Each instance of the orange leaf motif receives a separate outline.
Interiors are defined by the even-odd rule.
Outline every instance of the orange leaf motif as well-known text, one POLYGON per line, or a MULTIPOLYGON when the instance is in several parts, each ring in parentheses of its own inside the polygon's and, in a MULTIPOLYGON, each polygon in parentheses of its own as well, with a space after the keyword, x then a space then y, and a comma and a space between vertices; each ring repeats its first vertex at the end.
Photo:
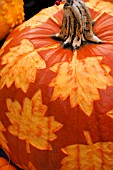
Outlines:
POLYGON ((62 149, 63 153, 67 155, 66 158, 65 156, 61 162, 62 166, 60 170, 112 170, 113 168, 113 142, 99 142, 94 144, 89 145, 77 144, 68 146, 62 149))
POLYGON ((36 77, 36 73, 37 69, 42 69, 46 68, 46 63, 38 53, 38 52, 34 50, 34 46, 33 45, 29 40, 25 39, 24 38, 21 42, 21 44, 11 48, 10 47, 10 51, 3 56, 1 65, 5 65, 0 71, 0 77, 1 75, 0 84, 0 89, 4 88, 5 83, 8 88, 13 84, 11 83, 15 82, 15 84, 16 88, 20 88, 25 92, 26 92, 29 86, 30 82, 34 82, 36 77))
POLYGON ((75 106, 79 105, 86 115, 89 116, 91 115, 93 108, 93 102, 100 99, 100 97, 98 89, 102 89, 105 90, 107 86, 113 86, 113 77, 109 74, 110 70, 110 67, 106 65, 102 64, 101 66, 100 62, 102 61, 102 57, 88 57, 84 59, 80 60, 77 60, 75 54, 71 62, 61 62, 56 64, 52 67, 49 69, 52 71, 58 74, 53 79, 49 85, 49 86, 54 88, 51 100, 52 101, 56 100, 59 96, 62 101, 66 100, 69 95, 70 97, 70 101, 71 107, 75 107, 75 106))
POLYGON ((27 141, 26 142, 26 149, 29 154, 30 152, 30 144, 38 149, 45 150, 52 150, 52 146, 51 145, 48 141, 52 141, 56 139, 57 138, 55 134, 52 132, 55 132, 59 130, 62 126, 62 124, 55 121, 53 116, 44 117, 45 114, 47 110, 47 106, 42 104, 42 101, 41 90, 38 90, 34 95, 30 101, 30 99, 26 97, 23 102, 23 109, 17 100, 13 102, 11 99, 7 99, 7 107, 9 111, 6 114, 10 121, 12 125, 10 125, 8 129, 11 134, 15 136, 18 136, 19 139, 27 141))
POLYGON ((9 152, 9 147, 8 149, 7 143, 8 143, 2 132, 5 131, 6 131, 6 130, 1 121, 0 122, 0 147, 1 145, 4 150, 9 152))
POLYGON ((89 2, 86 2, 86 5, 90 8, 98 12, 103 13, 104 13, 104 12, 109 14, 113 16, 113 3, 109 2, 105 2, 104 0, 89 0, 89 2))

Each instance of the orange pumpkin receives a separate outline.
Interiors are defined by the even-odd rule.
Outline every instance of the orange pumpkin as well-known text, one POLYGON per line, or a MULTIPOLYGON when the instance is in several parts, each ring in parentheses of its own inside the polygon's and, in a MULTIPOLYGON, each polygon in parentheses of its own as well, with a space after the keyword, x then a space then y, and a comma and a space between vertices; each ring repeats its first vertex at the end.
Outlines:
POLYGON ((88 42, 78 50, 73 50, 70 48, 62 48, 62 41, 57 41, 51 38, 51 35, 59 32, 63 16, 63 4, 57 6, 53 6, 43 10, 32 18, 16 28, 8 37, 0 51, 0 136, 0 145, 10 157, 13 162, 23 169, 28 170, 89 170, 93 169, 104 170, 113 170, 113 9, 113 5, 108 2, 98 0, 98 4, 93 1, 87 1, 86 4, 89 8, 92 18, 95 22, 93 29, 94 32, 102 42, 101 44, 97 44, 88 42))
POLYGON ((4 158, 0 157, 0 170, 17 170, 14 166, 9 163, 11 162, 9 162, 4 158))
POLYGON ((8 33, 12 31, 14 28, 16 26, 20 24, 21 24, 24 19, 24 15, 23 0, 0 0, 0 40, 4 39, 8 33))

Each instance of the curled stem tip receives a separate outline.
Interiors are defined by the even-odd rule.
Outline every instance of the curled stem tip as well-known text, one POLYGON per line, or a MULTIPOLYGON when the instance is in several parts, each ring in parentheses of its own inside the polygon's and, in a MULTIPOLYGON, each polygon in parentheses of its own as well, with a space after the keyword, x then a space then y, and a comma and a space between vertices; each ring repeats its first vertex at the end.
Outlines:
POLYGON ((57 33, 51 36, 55 39, 64 41, 63 42, 63 47, 66 48, 70 46, 74 49, 78 49, 84 44, 88 41, 90 41, 95 43, 99 43, 103 42, 93 33, 93 29, 94 22, 92 22, 91 16, 89 11, 87 7, 83 1, 81 0, 67 0, 65 4, 64 5, 63 9, 64 11, 62 23, 59 33, 57 33))

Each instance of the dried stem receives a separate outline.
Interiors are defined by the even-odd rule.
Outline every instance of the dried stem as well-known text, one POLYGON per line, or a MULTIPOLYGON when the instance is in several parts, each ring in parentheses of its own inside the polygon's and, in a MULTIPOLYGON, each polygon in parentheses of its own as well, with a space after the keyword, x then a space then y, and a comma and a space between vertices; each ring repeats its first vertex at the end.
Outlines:
POLYGON ((80 48, 82 44, 84 44, 88 41, 90 41, 96 43, 101 43, 101 40, 95 35, 94 34, 92 28, 92 21, 90 13, 87 7, 83 1, 81 0, 67 0, 67 1, 64 6, 64 13, 62 23, 62 25, 59 33, 55 34, 52 37, 55 39, 64 41, 63 42, 63 47, 68 48, 66 47, 72 46, 74 50, 75 49, 79 49, 80 48))

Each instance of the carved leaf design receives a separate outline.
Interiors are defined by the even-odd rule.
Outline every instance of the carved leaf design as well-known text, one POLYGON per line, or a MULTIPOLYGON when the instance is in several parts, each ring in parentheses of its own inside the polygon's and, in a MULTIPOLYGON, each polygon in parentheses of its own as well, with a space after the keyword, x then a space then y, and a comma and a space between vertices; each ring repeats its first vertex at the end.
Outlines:
POLYGON ((8 143, 2 132, 6 131, 6 130, 1 121, 0 122, 0 146, 2 146, 2 148, 9 152, 9 147, 8 149, 7 143, 8 143))
MULTIPOLYGON (((113 142, 98 142, 94 144, 92 142, 87 145, 79 144, 77 144, 68 146, 62 149, 63 153, 67 155, 67 156, 64 157, 61 162, 62 165, 61 170, 94 170, 92 169, 99 170, 112 170, 113 168, 113 142)), ((91 141, 90 137, 88 135, 88 131, 85 135, 89 138, 87 139, 91 141)))
POLYGON ((113 16, 113 3, 106 1, 102 0, 98 0, 92 1, 94 0, 88 0, 90 1, 86 2, 86 4, 88 7, 93 9, 98 12, 103 13, 104 13, 104 12, 109 14, 113 16))
POLYGON ((24 38, 21 42, 21 44, 10 48, 10 51, 3 56, 1 64, 5 66, 0 70, 0 76, 2 76, 0 80, 0 88, 1 90, 4 86, 5 85, 9 88, 12 84, 14 81, 15 83, 16 88, 20 88, 25 92, 26 92, 29 86, 30 82, 34 82, 36 77, 36 73, 37 69, 42 69, 46 68, 46 63, 38 53, 38 52, 34 50, 34 46, 33 45, 29 40, 25 39, 24 38))
POLYGON ((53 101, 57 99, 59 97, 62 101, 66 100, 68 96, 70 97, 70 101, 71 107, 75 107, 75 106, 79 105, 86 115, 90 116, 92 112, 93 108, 93 102, 100 99, 100 97, 98 89, 102 89, 105 90, 107 86, 113 86, 113 77, 109 74, 110 70, 110 67, 106 65, 99 63, 102 61, 102 57, 88 57, 84 59, 80 60, 77 60, 75 54, 71 62, 59 62, 49 69, 57 74, 56 75, 48 86, 53 87, 53 92, 51 100, 53 101))
POLYGON ((6 114, 9 119, 11 123, 11 124, 8 129, 11 134, 15 136, 18 136, 19 139, 27 141, 26 142, 26 149, 29 154, 30 150, 30 144, 38 149, 45 150, 52 150, 52 147, 49 141, 52 141, 56 139, 58 137, 53 133, 59 130, 62 126, 62 124, 56 121, 55 120, 53 116, 44 117, 45 114, 47 110, 47 106, 42 104, 42 101, 41 90, 38 90, 34 95, 30 101, 30 99, 26 97, 23 102, 23 109, 21 106, 18 101, 15 100, 14 103, 11 99, 7 99, 7 107, 9 112, 6 113, 6 114))

